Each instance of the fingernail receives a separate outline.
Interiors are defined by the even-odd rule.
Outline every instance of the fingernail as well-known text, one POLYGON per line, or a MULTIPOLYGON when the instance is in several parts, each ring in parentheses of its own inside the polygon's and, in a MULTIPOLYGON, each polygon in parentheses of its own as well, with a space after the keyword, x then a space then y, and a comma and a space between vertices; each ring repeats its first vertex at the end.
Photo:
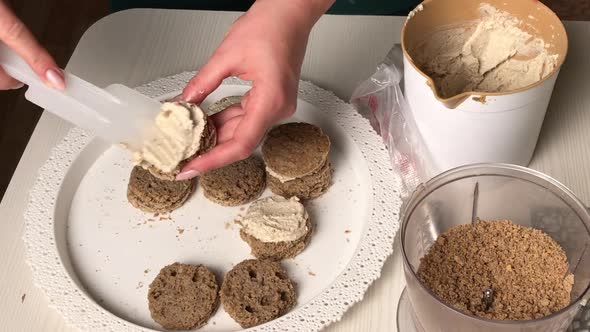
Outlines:
POLYGON ((18 83, 13 86, 7 89, 12 90, 16 90, 22 88, 24 85, 25 84, 20 82, 18 83))
POLYGON ((186 180, 191 179, 200 175, 200 172, 191 169, 184 172, 182 172, 176 176, 176 180, 182 181, 180 180, 186 180))
POLYGON ((203 97, 200 97, 205 94, 205 90, 201 90, 197 91, 192 93, 193 94, 188 94, 184 92, 179 96, 176 98, 179 98, 180 101, 195 102, 195 100, 199 100, 203 97))
POLYGON ((65 88, 65 80, 61 71, 58 71, 54 69, 50 69, 46 71, 45 77, 47 81, 51 86, 52 87, 59 90, 64 90, 65 88))

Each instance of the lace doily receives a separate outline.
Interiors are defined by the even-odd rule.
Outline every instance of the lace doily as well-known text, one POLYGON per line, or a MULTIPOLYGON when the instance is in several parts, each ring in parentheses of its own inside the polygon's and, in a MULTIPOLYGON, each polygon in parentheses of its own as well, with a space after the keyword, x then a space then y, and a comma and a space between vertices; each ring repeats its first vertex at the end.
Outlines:
MULTIPOLYGON (((301 81, 299 89, 299 98, 314 105, 327 114, 348 133, 358 146, 368 165, 371 177, 372 197, 372 214, 356 252, 346 268, 327 289, 300 308, 266 324, 249 329, 249 331, 317 331, 331 323, 340 320, 344 313, 355 303, 360 301, 371 283, 379 278, 384 261, 393 251, 393 241, 400 224, 398 213, 402 203, 399 193, 401 185, 390 164, 389 157, 380 137, 375 133, 366 119, 359 115, 351 105, 341 100, 332 93, 320 88, 309 82, 301 81)), ((49 158, 39 171, 37 180, 30 194, 30 200, 25 215, 25 230, 24 237, 28 262, 31 267, 35 284, 45 292, 51 303, 64 317, 68 322, 84 331, 151 331, 113 315, 87 296, 71 278, 64 264, 69 264, 67 258, 62 259, 56 243, 56 223, 63 223, 67 220, 55 220, 55 207, 61 184, 75 158, 92 140, 92 136, 79 128, 73 128, 53 150, 49 158)), ((141 92, 154 98, 180 90, 195 73, 187 72, 172 77, 160 79, 137 88, 141 92)), ((235 78, 228 78, 223 83, 233 85, 249 85, 249 83, 235 78)), ((64 241, 58 233, 58 239, 64 241)))

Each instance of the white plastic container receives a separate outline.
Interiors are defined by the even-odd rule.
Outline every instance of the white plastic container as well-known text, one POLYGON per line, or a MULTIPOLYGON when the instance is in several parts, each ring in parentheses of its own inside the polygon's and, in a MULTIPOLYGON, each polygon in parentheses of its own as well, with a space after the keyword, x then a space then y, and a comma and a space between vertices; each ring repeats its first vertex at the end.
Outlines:
POLYGON ((521 0, 507 2, 490 0, 480 2, 471 0, 427 0, 411 14, 402 31, 402 44, 404 51, 404 92, 415 118, 418 127, 431 154, 434 169, 439 173, 462 165, 489 162, 506 163, 527 166, 532 158, 552 92, 562 63, 567 52, 567 39, 565 29, 555 14, 540 2, 521 0), (425 35, 443 25, 478 19, 478 6, 483 2, 488 3, 501 10, 509 12, 523 22, 522 29, 534 35, 543 38, 549 46, 548 50, 559 55, 558 65, 554 71, 539 82, 517 90, 498 93, 465 92, 450 98, 442 98, 437 94, 433 81, 414 64, 407 49, 425 35))

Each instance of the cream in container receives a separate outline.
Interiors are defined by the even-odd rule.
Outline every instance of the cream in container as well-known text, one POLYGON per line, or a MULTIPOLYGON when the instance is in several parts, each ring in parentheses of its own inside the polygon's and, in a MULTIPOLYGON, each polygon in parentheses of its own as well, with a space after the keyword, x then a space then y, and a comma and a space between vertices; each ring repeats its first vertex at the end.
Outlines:
POLYGON ((540 2, 522 1, 503 2, 499 1, 438 0, 424 2, 409 16, 402 33, 402 44, 404 51, 405 94, 425 143, 432 155, 435 169, 439 172, 461 165, 482 162, 502 162, 525 165, 530 162, 558 72, 567 52, 567 38, 563 26, 555 14, 540 2))

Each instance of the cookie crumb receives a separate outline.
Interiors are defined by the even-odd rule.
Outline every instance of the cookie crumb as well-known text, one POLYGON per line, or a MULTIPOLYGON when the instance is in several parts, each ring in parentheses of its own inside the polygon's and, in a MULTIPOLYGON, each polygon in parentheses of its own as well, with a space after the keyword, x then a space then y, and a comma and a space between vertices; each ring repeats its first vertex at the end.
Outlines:
POLYGON ((550 236, 540 230, 515 224, 507 219, 498 221, 479 221, 473 224, 465 224, 454 227, 439 236, 427 253, 421 260, 417 275, 420 280, 445 302, 466 313, 493 320, 526 320, 537 319, 556 312, 569 305, 574 276, 569 272, 569 266, 564 250, 550 236), (491 290, 493 295, 491 303, 482 296, 486 290, 491 290))
POLYGON ((143 287, 144 285, 144 284, 141 280, 136 287, 136 289, 139 289, 143 287))
POLYGON ((308 271, 308 274, 311 276, 316 276, 316 274, 314 272, 310 271, 308 271))
POLYGON ((179 235, 183 234, 185 230, 182 228, 178 227, 177 230, 177 231, 179 235))
POLYGON ((486 104, 486 96, 484 95, 480 95, 482 96, 478 96, 472 97, 472 101, 473 100, 482 104, 486 104))
POLYGON ((23 293, 22 297, 21 295, 21 303, 24 303, 26 297, 26 293, 23 293))
POLYGON ((144 274, 148 274, 150 271, 150 269, 145 269, 144 272, 144 274))
POLYGON ((349 230, 345 230, 344 232, 345 234, 349 234, 353 231, 349 230))

